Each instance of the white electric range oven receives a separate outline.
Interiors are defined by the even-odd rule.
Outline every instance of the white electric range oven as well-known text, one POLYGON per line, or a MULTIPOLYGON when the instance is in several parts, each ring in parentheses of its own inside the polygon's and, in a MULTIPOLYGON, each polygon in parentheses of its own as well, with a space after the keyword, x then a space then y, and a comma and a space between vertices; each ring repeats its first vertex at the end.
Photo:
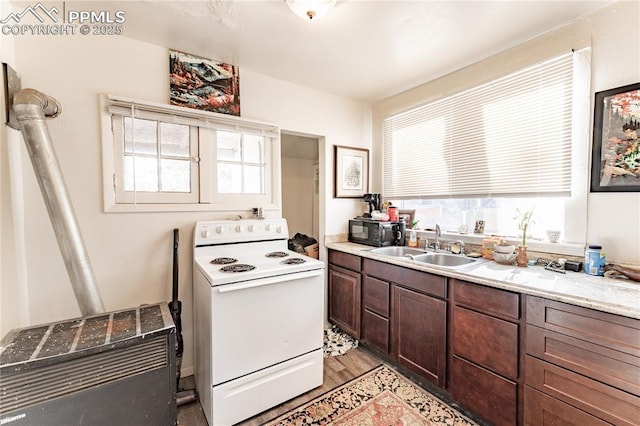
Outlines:
POLYGON ((324 262, 288 250, 288 232, 286 219, 265 219, 261 220, 213 221, 196 223, 194 237, 194 265, 193 272, 195 347, 195 380, 199 398, 209 425, 232 425, 323 384, 324 262))

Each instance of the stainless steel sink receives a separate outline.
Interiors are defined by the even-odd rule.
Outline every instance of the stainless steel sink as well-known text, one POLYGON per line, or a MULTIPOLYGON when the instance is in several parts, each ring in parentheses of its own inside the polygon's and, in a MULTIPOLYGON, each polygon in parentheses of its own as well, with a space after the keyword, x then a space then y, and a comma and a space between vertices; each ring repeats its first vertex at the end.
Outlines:
POLYGON ((414 261, 429 264, 431 265, 452 268, 461 267, 478 261, 478 259, 466 257, 459 255, 440 253, 425 253, 411 256, 414 261))
POLYGON ((380 247, 368 250, 369 252, 381 255, 396 257, 403 257, 407 255, 413 255, 413 256, 425 254, 425 251, 420 249, 403 246, 390 246, 386 247, 380 247))

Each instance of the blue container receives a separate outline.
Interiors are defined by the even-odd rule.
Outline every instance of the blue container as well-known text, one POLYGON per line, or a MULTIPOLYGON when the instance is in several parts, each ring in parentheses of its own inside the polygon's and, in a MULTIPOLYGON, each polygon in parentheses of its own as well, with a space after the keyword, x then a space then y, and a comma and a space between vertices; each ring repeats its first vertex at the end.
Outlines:
POLYGON ((605 255, 602 251, 602 247, 599 245, 589 245, 585 253, 585 273, 589 275, 602 276, 604 275, 605 263, 605 255))

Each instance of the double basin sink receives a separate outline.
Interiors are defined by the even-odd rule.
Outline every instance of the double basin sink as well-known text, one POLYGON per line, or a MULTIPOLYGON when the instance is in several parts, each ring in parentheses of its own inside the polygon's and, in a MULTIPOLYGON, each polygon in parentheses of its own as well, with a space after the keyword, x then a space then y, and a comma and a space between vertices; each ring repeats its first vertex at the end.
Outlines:
POLYGON ((415 248, 400 246, 390 246, 388 247, 380 247, 368 250, 369 252, 385 256, 410 259, 416 262, 424 263, 430 265, 444 267, 453 269, 476 263, 478 259, 448 253, 428 252, 415 248))

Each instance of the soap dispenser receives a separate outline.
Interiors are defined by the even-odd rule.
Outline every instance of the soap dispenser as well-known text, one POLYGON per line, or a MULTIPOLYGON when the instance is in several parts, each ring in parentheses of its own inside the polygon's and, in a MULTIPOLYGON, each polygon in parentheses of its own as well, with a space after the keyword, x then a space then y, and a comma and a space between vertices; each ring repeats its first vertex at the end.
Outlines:
POLYGON ((416 233, 414 229, 410 229, 409 232, 409 237, 407 245, 410 247, 417 247, 418 243, 417 242, 417 237, 416 233))

